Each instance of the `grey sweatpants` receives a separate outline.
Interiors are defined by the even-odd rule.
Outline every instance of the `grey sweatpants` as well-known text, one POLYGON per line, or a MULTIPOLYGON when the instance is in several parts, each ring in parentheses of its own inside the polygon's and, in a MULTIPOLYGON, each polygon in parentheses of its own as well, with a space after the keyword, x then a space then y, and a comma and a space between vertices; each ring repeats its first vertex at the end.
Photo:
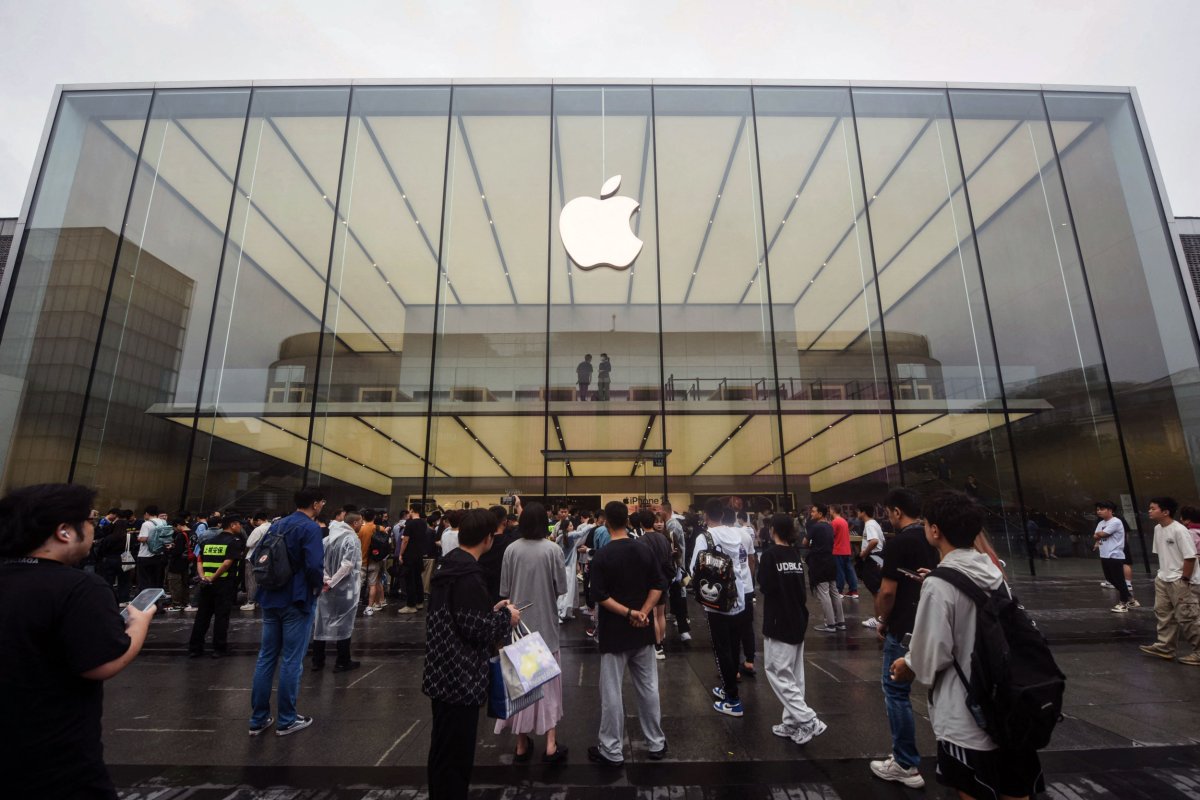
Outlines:
POLYGON ((802 725, 810 722, 817 716, 815 711, 807 705, 805 698, 804 644, 791 644, 769 638, 764 638, 764 658, 766 674, 771 687, 783 706, 782 724, 790 728, 798 728, 802 725))
POLYGON ((831 625, 844 623, 844 616, 842 606, 842 598, 836 589, 833 580, 816 584, 816 594, 822 609, 826 625, 831 625))
POLYGON ((628 665, 637 699, 639 721, 650 752, 660 751, 667 744, 661 725, 661 714, 654 646, 647 646, 639 649, 616 653, 602 653, 600 667, 601 717, 599 733, 599 751, 612 761, 623 761, 622 744, 624 733, 624 709, 622 691, 623 676, 628 665))

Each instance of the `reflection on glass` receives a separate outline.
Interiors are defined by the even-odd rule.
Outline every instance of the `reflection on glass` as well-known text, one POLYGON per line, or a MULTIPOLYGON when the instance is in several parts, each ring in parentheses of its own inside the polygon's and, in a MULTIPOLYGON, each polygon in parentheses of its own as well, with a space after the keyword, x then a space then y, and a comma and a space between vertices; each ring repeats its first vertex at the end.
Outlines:
POLYGON ((22 251, 9 296, 0 351, 0 470, 8 487, 65 480, 69 476, 104 307, 151 97, 148 91, 67 93, 63 96, 47 152, 22 251))

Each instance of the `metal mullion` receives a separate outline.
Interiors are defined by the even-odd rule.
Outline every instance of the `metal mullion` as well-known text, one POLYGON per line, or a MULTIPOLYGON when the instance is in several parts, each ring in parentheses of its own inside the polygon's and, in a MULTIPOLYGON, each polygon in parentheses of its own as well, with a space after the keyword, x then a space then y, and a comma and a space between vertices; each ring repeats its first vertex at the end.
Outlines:
MULTIPOLYGON (((550 400, 550 360, 551 338, 553 224, 553 200, 555 161, 556 154, 557 128, 554 112, 555 89, 552 85, 549 89, 550 98, 549 117, 549 168, 547 186, 547 230, 545 319, 543 402, 543 451, 549 450, 550 400)), ((542 497, 549 497, 548 461, 543 457, 542 497)), ((563 180, 560 162, 559 181, 563 180)), ((560 445, 565 451, 565 443, 562 443, 560 434, 560 445)), ((570 263, 568 259, 567 270, 570 275, 570 263)), ((570 473, 569 463, 566 472, 570 473)))
POLYGON ((243 120, 243 128, 235 168, 234 178, 231 182, 231 192, 226 221, 222 235, 222 244, 214 286, 212 306, 210 312, 193 416, 193 424, 187 452, 180 508, 187 508, 187 493, 190 480, 202 400, 212 342, 212 334, 220 299, 221 284, 228 246, 229 236, 238 190, 237 180, 240 176, 255 89, 251 88, 247 94, 246 108, 243 120))
POLYGON ((1119 413, 1095 306, 1070 199, 1063 169, 1044 91, 1040 91, 1039 96, 1042 102, 1044 118, 1060 180, 1063 197, 1080 270, 1105 380, 1105 384, 1116 428, 1118 445, 1134 511, 1139 540, 1142 546, 1143 561, 1147 574, 1151 569, 1149 557, 1142 526, 1139 520, 1141 513, 1138 506, 1137 497, 1119 413))
MULTIPOLYGON (((778 437, 780 476, 784 500, 789 497, 786 464, 783 457, 784 445, 782 426, 782 403, 780 395, 780 385, 777 346, 773 313, 773 299, 769 267, 769 249, 767 245, 759 139, 757 125, 755 90, 750 88, 752 131, 755 154, 755 167, 759 194, 760 222, 763 238, 763 256, 762 260, 763 278, 766 284, 768 309, 769 334, 771 349, 774 385, 768 397, 775 396, 775 425, 778 437)), ((837 124, 836 121, 826 136, 817 158, 822 154, 837 124)), ((811 175, 816 163, 815 159, 801 187, 801 191, 811 175)), ((743 300, 749 291, 749 285, 743 295, 743 300)))
MULTIPOLYGON (((897 461, 897 469, 900 485, 904 485, 904 466, 897 417, 891 363, 886 332, 885 313, 883 308, 877 266, 877 257, 870 214, 870 202, 867 194, 856 108, 853 89, 849 89, 849 94, 855 137, 855 152, 858 165, 863 202, 863 212, 868 234, 869 245, 871 256, 880 332, 888 387, 888 395, 897 461)), ((932 121, 921 128, 921 133, 913 141, 905 155, 910 151, 928 128, 932 121)), ((866 325, 870 326, 869 318, 866 325)), ((888 177, 889 181, 893 171, 888 177)))
MULTIPOLYGON (((1009 445, 1021 525, 1021 540, 1025 542, 1028 561, 1031 576, 1036 576, 1036 567, 1032 550, 1029 546, 1027 529, 1028 513, 1020 477, 1019 464, 1013 432, 1001 359, 998 350, 985 273, 982 264, 982 254, 978 242, 976 225, 962 155, 956 119, 953 109, 952 93, 946 90, 947 105, 956 154, 960 170, 961 184, 973 240, 979 274, 981 293, 992 349, 1004 419, 1004 425, 1009 445)), ((1011 557, 1011 538, 1009 536, 1011 557)))
POLYGON ((142 156, 157 93, 152 91, 150 97, 137 152, 134 162, 120 229, 117 233, 117 241, 103 306, 101 311, 93 353, 84 391, 82 405, 67 480, 68 484, 73 482, 76 470, 95 375, 101 350, 117 272, 125 240, 131 204, 138 181, 138 173, 142 163, 142 156))
MULTIPOLYGON (((333 207, 333 220, 325 280, 324 297, 318 334, 316 359, 314 369, 312 397, 309 418, 309 431, 306 447, 303 483, 307 485, 311 471, 312 443, 315 428, 316 410, 319 391, 320 376, 326 335, 332 268, 336 250, 338 225, 341 221, 339 212, 343 188, 345 184, 345 163, 348 141, 350 112, 352 107, 354 92, 353 87, 348 87, 346 108, 343 131, 343 139, 339 164, 338 186, 333 207)), ((278 130, 268 116, 267 120, 276 131, 278 130)), ((281 138, 290 152, 292 148, 281 138)), ((309 174, 301 163, 301 168, 309 174)))
MULTIPOLYGON (((657 168, 656 91, 656 87, 652 85, 649 89, 650 97, 650 114, 648 123, 651 130, 654 186, 655 246, 656 307, 658 319, 658 340, 660 381, 659 385, 660 405, 661 446, 664 453, 667 453, 666 429, 668 420, 665 407, 666 397, 665 356, 661 288, 661 270, 659 208, 659 177, 657 168)), ((669 454, 663 459, 663 500, 670 500, 669 487, 670 465, 669 454)))
POLYGON ((444 162, 443 190, 439 231, 439 239, 436 256, 435 289, 433 324, 431 343, 430 365, 424 450, 424 465, 420 499, 423 517, 428 494, 433 411, 434 386, 436 377, 436 361, 438 338, 438 324, 441 313, 441 288, 443 272, 443 254, 446 236, 446 221, 447 199, 449 192, 449 168, 451 151, 454 111, 454 97, 455 87, 451 84, 449 91, 446 125, 446 146, 444 162))

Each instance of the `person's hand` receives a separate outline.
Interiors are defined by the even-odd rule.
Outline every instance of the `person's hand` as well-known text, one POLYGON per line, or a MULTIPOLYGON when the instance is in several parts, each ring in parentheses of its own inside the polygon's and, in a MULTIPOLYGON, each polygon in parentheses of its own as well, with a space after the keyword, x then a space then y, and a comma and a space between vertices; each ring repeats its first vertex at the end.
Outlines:
POLYGON ((510 604, 506 607, 510 615, 510 626, 515 628, 520 624, 521 618, 521 613, 517 606, 516 606, 510 604))
POLYGON ((930 574, 932 570, 928 568, 921 567, 916 570, 917 574, 922 580, 930 574))
POLYGON ((139 610, 131 604, 124 609, 127 617, 126 628, 130 627, 136 624, 141 624, 148 625, 158 609, 158 605, 152 604, 147 610, 139 610))
POLYGON ((891 680, 901 683, 907 683, 911 682, 915 679, 915 675, 907 663, 905 657, 900 657, 893 662, 890 669, 890 676, 891 680))
POLYGON ((648 615, 639 610, 632 610, 630 616, 630 622, 635 627, 645 627, 649 621, 648 615))
POLYGON ((512 605, 510 600, 504 599, 495 604, 493 608, 494 611, 497 611, 510 605, 512 605))
POLYGON ((323 583, 322 593, 327 592, 331 590, 331 586, 328 582, 323 583))
POLYGON ((875 630, 876 630, 877 637, 880 642, 884 642, 886 640, 887 630, 887 625, 885 621, 880 620, 875 630))

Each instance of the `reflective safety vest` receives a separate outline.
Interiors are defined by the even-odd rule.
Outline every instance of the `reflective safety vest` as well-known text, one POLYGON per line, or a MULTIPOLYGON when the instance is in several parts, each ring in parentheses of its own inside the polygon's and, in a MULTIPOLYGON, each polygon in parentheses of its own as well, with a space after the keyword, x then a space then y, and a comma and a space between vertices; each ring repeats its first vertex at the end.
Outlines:
MULTIPOLYGON (((227 559, 227 552, 229 548, 229 543, 211 540, 201 546, 201 565, 204 576, 210 579, 227 559)), ((219 579, 229 578, 232 571, 232 569, 222 574, 219 579)))

